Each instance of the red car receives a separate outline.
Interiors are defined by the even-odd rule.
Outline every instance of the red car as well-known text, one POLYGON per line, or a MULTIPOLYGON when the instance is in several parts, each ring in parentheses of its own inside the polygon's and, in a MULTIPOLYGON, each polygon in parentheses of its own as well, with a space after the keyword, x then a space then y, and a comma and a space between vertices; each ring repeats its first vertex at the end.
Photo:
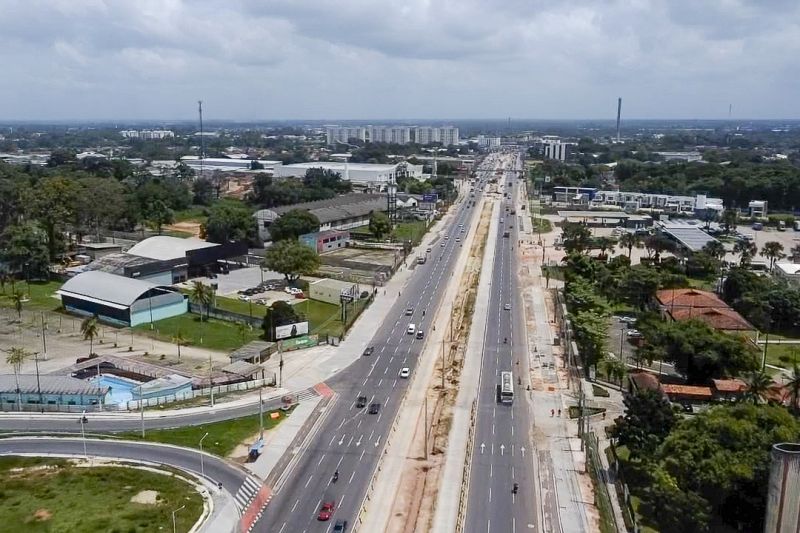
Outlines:
POLYGON ((328 521, 331 517, 334 512, 335 508, 335 502, 333 501, 323 503, 318 515, 318 521, 328 521))

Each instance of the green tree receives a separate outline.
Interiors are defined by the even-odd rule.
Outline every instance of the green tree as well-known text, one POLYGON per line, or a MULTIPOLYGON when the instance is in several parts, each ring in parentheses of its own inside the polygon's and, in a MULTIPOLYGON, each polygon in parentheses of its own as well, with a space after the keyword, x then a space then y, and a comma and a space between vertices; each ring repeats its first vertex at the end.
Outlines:
POLYGON ((722 214, 722 223, 726 234, 730 234, 732 230, 736 227, 738 220, 738 214, 737 210, 733 209, 725 209, 722 214))
POLYGON ((210 206, 213 200, 214 190, 214 186, 210 180, 206 178, 198 178, 192 183, 193 203, 197 205, 210 206))
POLYGON ((23 308, 23 303, 25 300, 24 294, 18 291, 14 291, 11 297, 13 304, 14 308, 18 315, 18 318, 21 322, 21 315, 23 308))
POLYGON ((270 341, 275 341, 275 328, 286 325, 297 323, 302 321, 302 317, 298 314, 293 306, 284 301, 279 300, 273 303, 267 310, 262 324, 262 328, 265 334, 265 338, 270 341))
POLYGON ((301 274, 313 274, 318 268, 320 264, 319 256, 316 251, 307 246, 296 241, 280 241, 272 244, 266 251, 263 266, 266 268, 280 273, 284 275, 288 282, 292 282, 297 280, 301 274))
POLYGON ((639 389, 624 398, 625 410, 624 417, 617 419, 612 429, 612 437, 616 438, 619 444, 627 446, 633 459, 652 457, 658 447, 670 433, 677 422, 677 417, 669 401, 660 390, 639 389))
POLYGON ((81 324, 81 333, 83 336, 84 340, 89 340, 90 344, 89 353, 90 357, 93 353, 93 341, 99 334, 99 324, 97 315, 94 315, 83 320, 81 324))
POLYGON ((783 252, 784 248, 780 242, 774 241, 766 242, 761 250, 760 255, 767 258, 769 261, 769 268, 771 272, 773 269, 775 262, 786 256, 783 252))
POLYGON ((47 239, 49 258, 52 261, 56 260, 63 247, 63 234, 61 230, 68 221, 73 220, 79 189, 76 181, 62 177, 49 177, 41 180, 34 187, 30 189, 28 202, 30 214, 36 219, 45 231, 47 239))
POLYGON ((569 254, 574 252, 579 253, 585 253, 591 246, 592 236, 591 232, 587 226, 581 223, 565 222, 562 228, 562 240, 565 251, 569 254))
POLYGON ((174 213, 163 200, 155 200, 148 208, 144 215, 147 222, 160 236, 163 226, 174 222, 174 213))
POLYGON ((680 422, 672 431, 659 449, 656 459, 674 480, 678 488, 688 494, 694 493, 708 502, 713 512, 709 526, 711 530, 762 531, 765 512, 771 447, 778 442, 798 442, 800 438, 800 422, 780 406, 740 404, 715 407, 680 422))
POLYGON ((47 238, 45 233, 34 221, 20 224, 8 226, 0 238, 0 260, 5 262, 12 273, 19 273, 26 272, 28 277, 37 278, 47 278, 49 270, 49 255, 47 245, 47 238))
POLYGON ((294 209, 282 215, 269 226, 270 237, 273 242, 284 240, 296 240, 301 235, 319 231, 320 225, 319 219, 313 214, 307 210, 301 209, 294 209))
POLYGON ((627 365, 616 359, 609 359, 602 362, 607 376, 612 380, 618 383, 620 390, 623 390, 623 382, 627 374, 627 365))
POLYGON ((789 409, 796 415, 800 414, 800 366, 795 358, 793 366, 792 373, 785 385, 787 392, 787 398, 789 401, 789 409))
POLYGON ((15 376, 18 409, 21 410, 21 394, 19 382, 19 376, 21 368, 25 361, 33 355, 32 353, 21 347, 12 347, 7 350, 6 363, 11 366, 15 376))
POLYGON ((628 250, 628 258, 630 259, 632 254, 632 250, 634 247, 641 248, 642 242, 640 236, 634 233, 626 232, 621 235, 619 241, 619 245, 623 248, 628 250))
POLYGON ((640 309, 644 309, 655 295, 659 288, 660 280, 660 276, 657 270, 646 265, 637 265, 625 271, 620 280, 618 288, 618 297, 636 307, 640 309))
POLYGON ((737 240, 733 248, 734 254, 740 255, 740 266, 748 266, 757 253, 758 252, 756 244, 754 242, 746 240, 737 240))
POLYGON ((213 302, 213 291, 211 287, 195 280, 192 284, 189 296, 190 301, 202 307, 200 317, 202 323, 202 316, 203 318, 202 310, 205 309, 207 314, 210 314, 210 307, 213 302))
POLYGON ((652 467, 649 483, 644 488, 641 495, 640 513, 644 515, 648 522, 652 522, 658 529, 659 533, 706 533, 709 529, 708 524, 710 520, 711 508, 707 501, 692 491, 681 490, 675 479, 666 472, 660 466, 652 467))
POLYGON ((379 211, 374 211, 370 214, 369 225, 369 229, 376 239, 380 239, 385 235, 389 234, 392 229, 390 220, 386 213, 379 211))
POLYGON ((704 245, 702 249, 705 253, 714 258, 718 260, 722 260, 726 253, 725 247, 721 242, 716 240, 713 240, 708 242, 704 245))
POLYGON ((607 330, 608 320, 605 315, 594 311, 582 311, 573 315, 573 319, 574 337, 579 349, 580 354, 584 361, 586 369, 597 364, 603 358, 605 351, 605 344, 607 337, 607 330))
POLYGON ((602 236, 595 239, 595 247, 599 249, 601 257, 606 257, 606 251, 613 250, 615 244, 615 240, 609 237, 602 236))
POLYGON ((205 229, 208 242, 223 243, 246 240, 253 241, 257 233, 257 222, 248 209, 228 202, 221 201, 212 207, 205 225, 205 229))
POLYGON ((746 397, 751 400, 754 404, 757 404, 763 400, 773 384, 772 378, 765 372, 760 371, 758 372, 752 372, 747 375, 745 381, 747 385, 747 389, 745 393, 746 397))

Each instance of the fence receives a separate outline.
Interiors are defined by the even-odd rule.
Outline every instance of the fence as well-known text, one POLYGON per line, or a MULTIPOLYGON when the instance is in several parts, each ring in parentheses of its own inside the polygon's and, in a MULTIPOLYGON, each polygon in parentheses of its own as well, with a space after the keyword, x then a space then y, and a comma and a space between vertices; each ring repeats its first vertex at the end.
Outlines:
POLYGON ((595 504, 599 511, 600 519, 600 529, 601 533, 621 531, 617 523, 606 481, 606 473, 599 455, 599 444, 598 437, 592 432, 583 432, 582 437, 584 443, 586 456, 586 467, 593 482, 595 499, 595 504))
POLYGON ((612 441, 608 449, 610 451, 609 464, 610 471, 613 475, 615 487, 619 500, 623 501, 622 509, 622 513, 626 528, 630 531, 637 533, 641 530, 638 522, 636 510, 634 509, 632 500, 628 485, 625 479, 624 468, 617 454, 616 448, 612 441))
MULTIPOLYGON (((143 403, 145 407, 152 407, 182 401, 190 400, 197 397, 210 396, 212 392, 212 387, 206 387, 185 392, 185 393, 161 396, 139 400, 132 400, 127 402, 124 406, 121 403, 119 409, 132 411, 141 409, 143 403)), ((274 386, 276 381, 274 374, 268 379, 260 379, 213 387, 213 394, 218 394, 250 390, 265 386, 274 386)))
MULTIPOLYGON (((203 316, 208 316, 225 321, 242 323, 257 329, 262 327, 263 317, 250 316, 214 307, 210 307, 207 309, 203 306, 190 302, 188 305, 189 312, 203 316)), ((261 309, 259 306, 257 309, 261 309)))

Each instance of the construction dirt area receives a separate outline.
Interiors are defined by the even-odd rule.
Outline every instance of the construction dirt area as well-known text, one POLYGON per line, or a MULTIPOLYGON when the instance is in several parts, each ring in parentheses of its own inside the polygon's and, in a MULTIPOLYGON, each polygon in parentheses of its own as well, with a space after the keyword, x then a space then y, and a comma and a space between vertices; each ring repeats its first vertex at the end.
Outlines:
POLYGON ((410 450, 414 450, 405 459, 400 487, 395 499, 395 509, 387 530, 394 533, 406 533, 430 530, 436 503, 436 494, 444 464, 445 451, 452 422, 453 406, 456 400, 470 325, 474 308, 481 268, 492 212, 492 203, 486 202, 483 206, 468 258, 459 285, 460 289, 450 308, 446 303, 441 312, 450 312, 446 335, 440 353, 444 354, 444 373, 441 362, 437 364, 427 392, 424 416, 417 421, 410 450))

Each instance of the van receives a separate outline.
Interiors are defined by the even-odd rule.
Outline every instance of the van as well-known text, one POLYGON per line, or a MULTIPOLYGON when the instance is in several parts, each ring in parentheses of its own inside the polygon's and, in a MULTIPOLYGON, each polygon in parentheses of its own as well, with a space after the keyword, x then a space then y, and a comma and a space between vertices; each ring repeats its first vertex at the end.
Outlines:
POLYGON ((414 335, 416 331, 416 327, 415 324, 411 323, 410 325, 409 323, 407 330, 407 334, 414 335))

